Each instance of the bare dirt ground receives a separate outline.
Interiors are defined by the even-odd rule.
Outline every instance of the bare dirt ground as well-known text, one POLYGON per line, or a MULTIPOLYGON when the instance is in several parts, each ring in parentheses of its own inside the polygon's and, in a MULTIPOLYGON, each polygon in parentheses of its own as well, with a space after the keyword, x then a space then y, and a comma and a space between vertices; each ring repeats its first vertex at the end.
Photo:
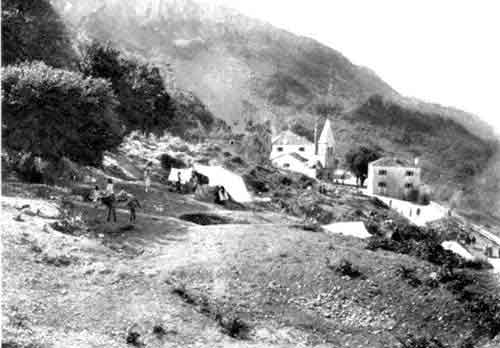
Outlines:
MULTIPOLYGON (((209 204, 198 204, 189 197, 170 194, 165 199, 169 208, 158 213, 153 204, 163 193, 155 192, 134 229, 126 225, 127 215, 119 210, 118 225, 96 223, 96 217, 102 221, 105 212, 82 204, 75 206, 91 223, 87 233, 76 236, 60 233, 45 226, 55 220, 24 214, 18 220, 19 208, 26 202, 7 198, 2 205, 3 284, 3 343, 16 347, 123 347, 133 344, 148 347, 287 347, 304 346, 347 347, 398 347, 398 338, 409 332, 433 334, 447 342, 458 342, 472 330, 473 323, 460 304, 444 289, 412 285, 401 279, 396 270, 402 266, 414 269, 418 278, 424 281, 436 267, 403 255, 363 250, 364 242, 355 238, 330 235, 289 227, 297 219, 270 212, 238 211, 234 214, 209 204), (217 213, 239 223, 203 226, 177 219, 180 215, 192 211, 217 213), (334 271, 341 259, 348 259, 359 269, 361 276, 352 278, 334 271), (139 334, 138 338, 127 343, 131 332, 139 334)), ((42 207, 51 203, 42 199, 30 203, 42 207)))

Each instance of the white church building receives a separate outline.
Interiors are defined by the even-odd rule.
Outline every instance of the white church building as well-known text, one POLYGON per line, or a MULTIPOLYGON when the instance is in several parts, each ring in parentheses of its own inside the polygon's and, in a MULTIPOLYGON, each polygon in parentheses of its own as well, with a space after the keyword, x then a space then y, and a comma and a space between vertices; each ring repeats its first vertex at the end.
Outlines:
POLYGON ((335 155, 335 142, 331 126, 331 122, 327 119, 322 130, 321 135, 317 138, 317 131, 315 128, 315 143, 288 130, 282 132, 272 139, 272 150, 270 155, 270 159, 274 166, 284 169, 300 173, 314 178, 321 177, 329 180, 333 179, 333 174, 336 168, 337 162, 335 155))

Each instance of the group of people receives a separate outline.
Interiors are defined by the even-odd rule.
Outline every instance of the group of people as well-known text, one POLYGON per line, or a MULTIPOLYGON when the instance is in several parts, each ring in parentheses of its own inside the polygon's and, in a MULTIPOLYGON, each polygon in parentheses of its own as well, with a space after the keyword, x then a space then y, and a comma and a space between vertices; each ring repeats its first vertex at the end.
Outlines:
MULTIPOLYGON (((107 222, 117 222, 116 211, 116 207, 118 203, 125 203, 125 205, 129 211, 129 223, 136 223, 136 210, 141 207, 139 200, 132 194, 122 190, 116 195, 113 180, 108 178, 104 190, 102 190, 96 185, 90 194, 89 199, 97 206, 102 203, 107 209, 107 222)), ((223 205, 227 205, 231 200, 231 198, 224 186, 217 186, 215 193, 215 203, 223 205)), ((152 162, 148 162, 144 170, 144 184, 146 193, 151 190, 152 162)), ((194 171, 189 181, 189 186, 195 190, 198 185, 203 184, 203 182, 194 171)), ((179 193, 183 192, 183 187, 181 179, 181 174, 179 171, 177 174, 176 188, 179 193)))
POLYGON ((114 185, 112 179, 108 179, 106 186, 104 190, 100 190, 99 186, 96 185, 90 194, 90 200, 97 206, 99 202, 103 204, 107 209, 107 217, 106 221, 109 222, 112 220, 116 223, 117 222, 116 213, 116 204, 123 201, 129 210, 129 223, 136 223, 136 209, 141 207, 140 203, 136 197, 132 194, 126 192, 122 189, 116 196, 114 190, 114 185))
POLYGON ((224 187, 225 186, 217 186, 216 188, 216 192, 215 203, 223 205, 225 205, 230 199, 229 195, 224 187))

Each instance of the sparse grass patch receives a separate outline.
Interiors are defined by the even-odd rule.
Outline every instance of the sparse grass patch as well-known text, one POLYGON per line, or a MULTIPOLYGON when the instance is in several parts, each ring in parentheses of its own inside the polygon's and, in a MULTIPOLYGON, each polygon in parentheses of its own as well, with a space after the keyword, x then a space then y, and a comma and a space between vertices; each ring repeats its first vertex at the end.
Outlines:
POLYGON ((362 276, 362 274, 358 267, 354 265, 348 260, 344 258, 343 258, 337 263, 339 264, 333 265, 329 264, 328 267, 337 273, 343 276, 347 276, 351 278, 357 278, 362 276))
POLYGON ((232 222, 232 220, 231 219, 220 216, 213 214, 199 213, 195 213, 197 214, 184 214, 178 217, 181 219, 187 221, 192 222, 199 225, 209 225, 228 224, 232 222))
POLYGON ((396 269, 396 274, 402 278, 403 280, 407 281, 409 285, 413 287, 417 287, 421 285, 422 281, 417 277, 415 273, 415 269, 406 267, 407 266, 401 265, 396 269))
POLYGON ((167 332, 163 327, 161 324, 157 324, 153 326, 153 330, 152 331, 155 336, 159 338, 160 338, 164 337, 167 333, 167 332))
POLYGON ((245 340, 243 339, 248 339, 251 328, 247 323, 240 318, 236 316, 232 316, 226 317, 220 315, 220 313, 217 317, 219 325, 225 333, 231 337, 238 339, 245 340))
POLYGON ((435 337, 416 337, 412 335, 409 335, 399 341, 401 343, 403 348, 446 348, 446 346, 440 341, 435 337))
POLYGON ((184 283, 174 286, 171 292, 181 298, 184 302, 197 308, 199 312, 213 319, 219 326, 224 334, 237 339, 248 339, 251 330, 251 326, 237 315, 221 308, 214 303, 211 303, 208 297, 204 295, 187 289, 184 283))
POLYGON ((171 290, 172 294, 174 294, 178 296, 185 302, 189 304, 195 304, 196 302, 195 298, 188 292, 185 285, 183 284, 178 284, 171 290))
POLYGON ((478 270, 492 269, 493 267, 488 261, 487 259, 481 258, 475 258, 471 260, 465 260, 463 263, 463 267, 478 270))

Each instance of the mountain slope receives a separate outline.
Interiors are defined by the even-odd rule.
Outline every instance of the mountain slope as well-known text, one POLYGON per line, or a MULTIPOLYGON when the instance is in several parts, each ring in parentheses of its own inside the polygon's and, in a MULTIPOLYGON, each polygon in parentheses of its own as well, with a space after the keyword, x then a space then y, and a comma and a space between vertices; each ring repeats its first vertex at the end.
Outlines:
POLYGON ((170 78, 176 85, 194 91, 208 106, 214 114, 233 125, 241 126, 247 120, 262 121, 271 120, 276 126, 291 118, 314 118, 314 104, 326 102, 341 105, 345 110, 361 105, 370 95, 377 94, 417 111, 436 114, 451 118, 464 125, 476 135, 491 138, 493 134, 490 128, 476 116, 454 109, 426 103, 401 96, 369 69, 354 65, 340 53, 311 39, 298 36, 257 20, 246 17, 235 11, 192 0, 149 0, 145 1, 123 0, 93 0, 84 2, 75 0, 51 0, 67 22, 80 37, 111 41, 131 54, 141 56, 165 67, 165 71, 171 73, 170 78))
POLYGON ((298 115, 304 112, 307 106, 319 97, 327 95, 348 107, 359 103, 374 93, 389 96, 396 94, 389 86, 368 70, 354 65, 338 52, 311 39, 300 37, 258 21, 243 16, 231 10, 200 4, 190 0, 146 1, 137 2, 132 0, 116 1, 111 0, 78 2, 73 0, 55 0, 54 3, 67 21, 75 30, 85 33, 88 37, 106 41, 110 40, 131 53, 140 55, 156 62, 169 63, 173 66, 177 83, 183 87, 192 90, 205 101, 214 113, 227 121, 239 121, 242 116, 258 120, 275 120, 278 116, 298 115))

